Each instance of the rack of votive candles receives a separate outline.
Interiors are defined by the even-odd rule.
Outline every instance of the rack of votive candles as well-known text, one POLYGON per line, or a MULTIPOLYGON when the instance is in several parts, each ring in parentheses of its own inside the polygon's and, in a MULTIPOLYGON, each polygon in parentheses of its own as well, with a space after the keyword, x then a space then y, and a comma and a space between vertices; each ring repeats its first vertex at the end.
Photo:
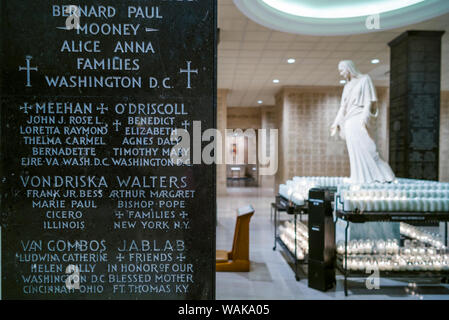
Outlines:
POLYGON ((380 183, 376 182, 368 183, 364 183, 360 184, 347 182, 338 185, 339 189, 349 189, 353 190, 368 189, 386 189, 388 190, 393 189, 397 189, 399 190, 404 189, 408 190, 423 189, 449 189, 449 183, 436 181, 420 180, 399 178, 393 182, 389 183, 380 183))
POLYGON ((438 249, 445 249, 446 247, 441 239, 440 234, 432 233, 428 232, 409 224, 401 222, 400 225, 400 234, 412 239, 416 240, 424 244, 429 245, 438 249))
MULTIPOLYGON (((380 271, 411 272, 423 272, 427 271, 438 272, 442 271, 447 272, 449 271, 449 256, 447 255, 429 256, 403 256, 399 255, 393 256, 384 256, 372 255, 374 256, 359 255, 349 256, 347 259, 347 270, 354 271, 362 271, 364 274, 367 269, 372 271, 375 267, 380 271)), ((344 257, 342 263, 345 263, 344 257)))
MULTIPOLYGON (((348 242, 347 250, 349 255, 354 254, 377 254, 382 255, 389 254, 397 254, 399 251, 399 242, 397 239, 379 240, 375 240, 367 239, 365 240, 352 240, 348 242)), ((345 245, 344 241, 338 241, 336 248, 339 255, 344 255, 345 251, 345 245)))
MULTIPOLYGON (((449 272, 449 252, 445 249, 439 249, 421 244, 416 240, 410 241, 405 240, 404 247, 397 247, 393 244, 389 246, 391 250, 387 250, 388 246, 388 242, 394 243, 394 240, 388 240, 385 242, 385 250, 382 250, 383 246, 379 250, 375 249, 370 253, 365 253, 365 247, 360 248, 358 241, 354 241, 351 247, 352 249, 351 254, 348 253, 347 260, 341 255, 342 267, 347 263, 346 269, 352 271, 365 271, 369 269, 377 268, 381 271, 414 272, 432 271, 435 272, 442 271, 449 272)), ((337 251, 342 255, 342 244, 344 253, 344 243, 337 243, 337 251)))
POLYGON ((297 181, 289 180, 284 184, 279 186, 279 194, 286 199, 297 205, 301 206, 305 204, 305 202, 308 198, 308 194, 309 190, 317 186, 313 182, 307 181, 297 181))
POLYGON ((291 180, 289 180, 284 184, 279 185, 279 194, 286 199, 297 205, 302 206, 308 199, 309 190, 316 187, 335 187, 349 183, 349 179, 344 177, 295 177, 291 180))
POLYGON ((324 187, 336 187, 340 185, 348 184, 349 182, 349 178, 345 177, 339 177, 317 176, 312 176, 310 177, 295 177, 294 176, 293 181, 300 184, 313 184, 317 186, 324 187))
POLYGON ((292 185, 293 181, 292 180, 288 180, 285 184, 280 184, 279 187, 279 195, 288 200, 290 200, 291 195, 293 191, 292 185))
POLYGON ((404 183, 400 184, 373 184, 346 186, 339 186, 336 197, 340 200, 337 201, 339 210, 348 211, 352 211, 357 210, 361 211, 410 212, 449 212, 449 184, 437 183, 423 183, 409 184, 404 183))
POLYGON ((295 238, 296 240, 296 258, 299 260, 303 260, 308 253, 308 230, 306 225, 301 222, 297 222, 296 229, 296 236, 295 233, 294 223, 290 221, 286 221, 284 224, 279 226, 279 237, 288 249, 292 255, 294 255, 295 249, 295 238))

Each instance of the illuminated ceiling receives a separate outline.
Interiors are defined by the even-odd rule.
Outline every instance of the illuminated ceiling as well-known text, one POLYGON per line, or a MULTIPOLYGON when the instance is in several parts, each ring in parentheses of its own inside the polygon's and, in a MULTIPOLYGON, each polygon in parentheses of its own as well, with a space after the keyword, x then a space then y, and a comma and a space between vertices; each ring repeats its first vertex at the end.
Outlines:
POLYGON ((362 73, 370 74, 376 86, 389 86, 390 52, 387 43, 394 39, 407 30, 442 30, 447 31, 442 39, 442 90, 449 90, 449 13, 429 20, 395 29, 385 30, 382 25, 379 31, 355 35, 333 36, 317 36, 288 33, 273 30, 251 20, 238 9, 233 0, 218 0, 218 26, 220 30, 220 42, 218 46, 218 88, 228 89, 227 104, 234 107, 274 105, 274 97, 281 88, 287 86, 342 86, 337 67, 340 60, 350 59, 354 61, 362 73), (296 59, 294 63, 287 62, 292 58, 296 59), (374 64, 372 59, 377 59, 378 63, 374 64), (275 78, 280 82, 274 83, 275 78))
POLYGON ((363 1, 343 0, 336 1, 320 0, 261 0, 265 3, 275 9, 291 15, 314 18, 346 18, 366 16, 383 13, 407 7, 425 1, 423 0, 367 0, 363 1))
POLYGON ((284 32, 308 35, 319 35, 323 36, 357 34, 372 32, 378 29, 386 30, 401 27, 433 18, 449 12, 449 0, 444 0, 234 0, 235 5, 250 19, 268 28, 284 32))

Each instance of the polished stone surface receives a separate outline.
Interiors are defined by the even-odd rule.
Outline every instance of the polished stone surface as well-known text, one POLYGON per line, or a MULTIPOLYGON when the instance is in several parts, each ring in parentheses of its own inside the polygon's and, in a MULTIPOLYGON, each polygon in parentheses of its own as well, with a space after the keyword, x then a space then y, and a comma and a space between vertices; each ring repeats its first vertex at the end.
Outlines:
MULTIPOLYGON (((250 224, 250 247, 251 271, 247 273, 231 273, 221 272, 216 274, 216 296, 217 300, 232 299, 267 300, 338 299, 409 299, 413 300, 444 299, 449 299, 449 285, 440 283, 439 280, 429 279, 394 280, 390 279, 380 279, 380 289, 367 290, 365 286, 366 279, 352 278, 348 280, 349 290, 349 296, 345 297, 343 289, 343 279, 342 275, 337 275, 337 287, 327 292, 321 292, 307 287, 307 278, 302 277, 298 283, 295 279, 294 272, 283 255, 281 247, 273 250, 274 225, 270 218, 270 204, 274 199, 274 193, 271 189, 249 188, 228 188, 228 195, 217 198, 218 217, 217 232, 217 249, 231 249, 236 215, 236 208, 250 204, 254 206, 255 212, 250 224)), ((282 220, 287 218, 285 213, 281 213, 282 220)))
POLYGON ((391 55, 390 86, 389 135, 389 162, 397 177, 438 180, 439 174, 439 162, 445 159, 439 159, 440 106, 441 76, 441 51, 443 31, 417 31, 411 30, 403 33, 389 43, 391 55))
POLYGON ((146 0, 96 1, 80 0, 71 9, 61 1, 1 0, 0 5, 1 48, 0 53, 0 173, 0 224, 2 228, 2 289, 4 299, 179 299, 192 300, 213 299, 215 290, 215 191, 215 166, 190 159, 197 150, 174 148, 173 132, 185 127, 192 134, 195 120, 200 133, 215 127, 216 75, 216 1, 154 1, 146 0), (184 165, 172 156, 181 154, 194 165, 184 165))

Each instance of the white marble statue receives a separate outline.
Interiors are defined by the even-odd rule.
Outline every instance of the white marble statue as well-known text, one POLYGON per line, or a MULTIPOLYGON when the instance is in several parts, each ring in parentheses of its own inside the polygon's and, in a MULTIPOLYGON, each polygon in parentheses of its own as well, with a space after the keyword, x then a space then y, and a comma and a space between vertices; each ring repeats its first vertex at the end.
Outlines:
POLYGON ((377 111, 375 115, 371 113, 371 105, 377 101, 376 90, 369 75, 361 74, 357 69, 352 61, 348 60, 340 61, 338 68, 340 73, 346 80, 341 101, 341 105, 336 118, 331 127, 331 135, 333 136, 338 132, 341 138, 346 140, 347 147, 350 161, 351 182, 356 183, 385 182, 390 182, 394 180, 395 176, 389 165, 380 158, 375 143, 369 134, 367 128, 371 117, 377 117, 377 111))

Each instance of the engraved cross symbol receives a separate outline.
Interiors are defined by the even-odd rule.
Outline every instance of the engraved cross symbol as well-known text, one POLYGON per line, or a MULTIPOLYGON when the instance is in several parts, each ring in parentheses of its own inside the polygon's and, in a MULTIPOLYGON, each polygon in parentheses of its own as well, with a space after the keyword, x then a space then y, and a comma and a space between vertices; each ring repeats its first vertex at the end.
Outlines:
POLYGON ((183 127, 184 125, 185 130, 187 130, 187 127, 191 126, 190 125, 189 121, 185 120, 182 122, 183 127))
POLYGON ((116 128, 116 131, 118 131, 118 128, 121 124, 121 122, 117 120, 115 120, 113 124, 116 128))
POLYGON ((116 256, 116 259, 120 262, 122 262, 124 260, 124 256, 120 253, 116 256))
POLYGON ((32 67, 30 66, 30 62, 32 58, 33 57, 29 55, 27 56, 26 57, 26 67, 20 67, 19 65, 19 71, 26 71, 27 73, 27 82, 26 87, 32 87, 31 83, 30 82, 30 71, 38 71, 38 67, 32 67))
POLYGON ((177 256, 177 258, 176 259, 181 262, 183 262, 186 258, 186 256, 181 253, 177 256))
POLYGON ((183 210, 180 214, 180 216, 184 219, 188 216, 188 215, 189 214, 184 211, 183 210))
POLYGON ((21 107, 20 105, 20 110, 23 110, 25 114, 28 114, 28 110, 32 109, 32 106, 28 106, 28 104, 29 103, 25 102, 24 103, 21 107))
POLYGON ((116 211, 115 213, 117 217, 117 218, 121 219, 122 218, 124 214, 120 211, 116 211))
POLYGON ((104 114, 104 111, 108 111, 108 107, 105 107, 103 103, 101 103, 100 106, 97 107, 97 110, 100 111, 101 114, 104 114))
POLYGON ((186 61, 187 63, 187 69, 180 69, 180 73, 187 73, 187 88, 191 89, 191 73, 195 73, 198 74, 198 69, 192 69, 190 68, 191 64, 191 61, 186 61))

